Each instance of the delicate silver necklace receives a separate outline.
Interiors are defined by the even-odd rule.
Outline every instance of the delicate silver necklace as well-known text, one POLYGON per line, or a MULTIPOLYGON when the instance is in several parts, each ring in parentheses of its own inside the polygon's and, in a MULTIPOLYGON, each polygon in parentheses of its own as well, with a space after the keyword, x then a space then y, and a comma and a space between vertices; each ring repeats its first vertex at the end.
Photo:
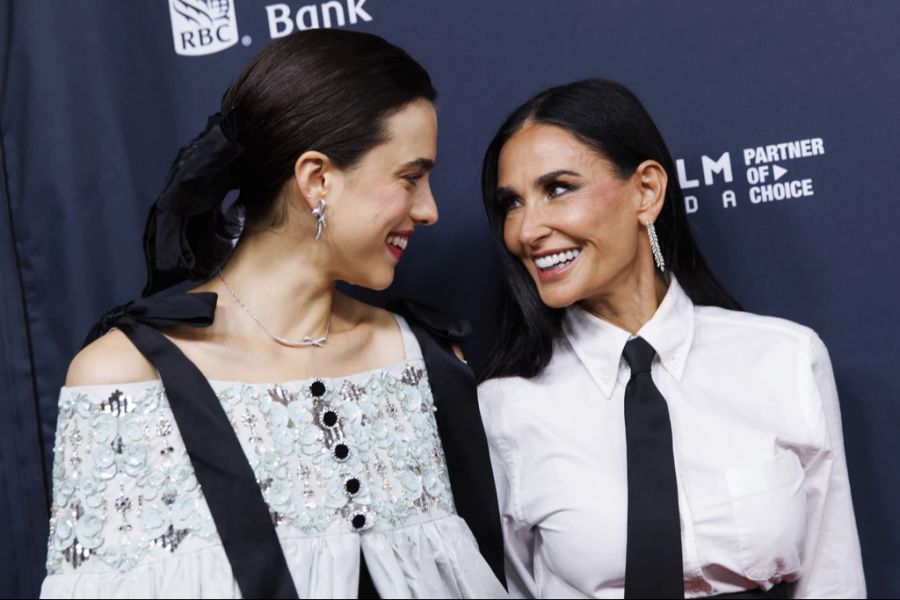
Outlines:
POLYGON ((290 347, 323 347, 326 342, 330 326, 330 314, 325 326, 325 331, 322 337, 315 338, 308 336, 299 341, 295 340, 291 340, 272 334, 243 302, 229 285, 225 279, 221 271, 217 274, 234 299, 262 330, 271 338, 280 344, 290 347))

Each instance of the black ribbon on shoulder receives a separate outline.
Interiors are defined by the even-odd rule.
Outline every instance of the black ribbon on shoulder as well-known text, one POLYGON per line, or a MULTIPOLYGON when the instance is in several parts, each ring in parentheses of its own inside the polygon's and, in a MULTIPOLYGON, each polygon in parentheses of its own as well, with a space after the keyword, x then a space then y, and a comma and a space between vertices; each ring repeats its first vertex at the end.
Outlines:
POLYGON ((229 247, 237 241, 243 226, 243 205, 236 201, 226 212, 222 210, 222 204, 228 192, 239 187, 245 151, 236 138, 237 123, 233 113, 217 113, 209 117, 205 130, 180 149, 170 169, 163 190, 150 210, 144 231, 144 250, 147 269, 147 282, 142 295, 147 296, 188 279, 201 279, 209 276, 222 260, 221 253, 204 248, 204 255, 198 253, 195 238, 218 241, 217 246, 229 247))
POLYGON ((84 347, 115 327, 119 327, 123 322, 140 323, 155 327, 186 325, 206 327, 212 324, 217 300, 216 293, 205 292, 181 294, 173 296, 144 298, 126 303, 112 309, 91 328, 83 344, 84 347))
POLYGON ((175 419, 241 593, 244 598, 298 598, 297 593, 265 500, 235 431, 209 382, 199 370, 157 327, 176 325, 209 326, 213 321, 217 295, 213 293, 188 293, 166 297, 152 297, 128 303, 112 310, 91 329, 85 344, 114 327, 120 329, 159 372, 175 419))
MULTIPOLYGON (((85 345, 114 327, 119 328, 159 371, 174 416, 243 598, 297 598, 298 596, 264 498, 234 430, 217 397, 204 375, 157 327, 177 325, 208 326, 213 321, 217 295, 212 293, 189 293, 164 297, 156 296, 124 304, 110 311, 90 330, 85 345)), ((451 319, 426 306, 409 300, 393 302, 389 307, 406 318, 422 350, 437 410, 435 417, 445 456, 457 513, 467 522, 485 559, 502 584, 506 585, 502 536, 497 498, 486 438, 478 405, 476 381, 470 368, 456 357, 451 345, 467 338, 472 330, 466 321, 451 319)), ((375 590, 371 584, 361 588, 375 590)))
POLYGON ((389 304, 389 309, 405 317, 421 348, 437 410, 435 416, 446 461, 454 499, 458 515, 465 520, 476 539, 481 553, 501 583, 506 586, 503 543, 497 495, 488 446, 478 403, 476 380, 472 371, 453 351, 452 345, 468 338, 472 332, 468 321, 450 318, 431 308, 411 300, 398 300, 389 304))
POLYGON ((466 341, 471 337, 472 329, 468 321, 450 317, 431 307, 410 299, 400 299, 390 302, 389 309, 407 318, 414 321, 434 335, 451 343, 458 343, 466 341))

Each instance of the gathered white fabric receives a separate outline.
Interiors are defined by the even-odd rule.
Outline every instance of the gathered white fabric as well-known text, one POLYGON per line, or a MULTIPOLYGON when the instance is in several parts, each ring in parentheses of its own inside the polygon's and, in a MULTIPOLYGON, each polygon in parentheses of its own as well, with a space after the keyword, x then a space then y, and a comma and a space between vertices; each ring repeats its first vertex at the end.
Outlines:
MULTIPOLYGON (((370 574, 383 598, 459 598, 506 597, 495 577, 477 550, 474 538, 463 520, 454 514, 397 529, 307 537, 292 537, 279 527, 279 538, 298 593, 303 598, 356 598, 359 575, 359 552, 362 547, 370 574)), ((241 598, 240 592, 220 541, 186 541, 173 553, 163 552, 124 572, 111 571, 106 564, 86 561, 82 567, 47 576, 41 592, 41 598, 241 598)))
MULTIPOLYGON (((402 598, 437 597, 492 598, 506 593, 484 560, 465 521, 456 515, 446 465, 435 421, 433 398, 418 343, 405 322, 398 316, 406 349, 406 360, 383 368, 344 377, 266 384, 210 381, 237 434, 265 498, 297 590, 301 597, 357 597, 361 551, 380 596, 402 598)), ((240 592, 174 419, 161 381, 62 388, 55 448, 53 490, 47 571, 41 594, 44 598, 171 597, 240 597, 240 592)))

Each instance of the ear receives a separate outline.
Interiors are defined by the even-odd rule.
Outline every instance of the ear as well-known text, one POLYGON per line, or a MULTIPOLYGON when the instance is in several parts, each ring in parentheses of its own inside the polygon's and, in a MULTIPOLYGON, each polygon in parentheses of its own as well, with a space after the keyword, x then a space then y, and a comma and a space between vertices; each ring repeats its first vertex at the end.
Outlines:
POLYGON ((294 167, 294 180, 300 194, 304 199, 310 210, 314 209, 320 200, 327 195, 330 188, 329 184, 336 174, 337 169, 326 155, 316 151, 306 151, 296 161, 294 167))
POLYGON ((640 197, 640 204, 638 216, 642 224, 654 223, 662 209, 664 203, 668 180, 667 172, 659 163, 653 160, 646 160, 637 167, 633 175, 640 197))

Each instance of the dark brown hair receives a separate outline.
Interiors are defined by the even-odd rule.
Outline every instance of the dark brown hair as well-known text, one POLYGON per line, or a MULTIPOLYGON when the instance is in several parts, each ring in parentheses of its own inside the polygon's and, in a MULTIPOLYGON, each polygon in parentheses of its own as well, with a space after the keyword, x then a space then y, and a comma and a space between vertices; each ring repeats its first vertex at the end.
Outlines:
POLYGON ((519 259, 506 248, 504 241, 504 225, 507 209, 496 195, 499 157, 503 146, 527 121, 561 126, 611 162, 622 177, 629 177, 642 162, 649 159, 655 160, 665 169, 669 181, 662 210, 655 223, 667 269, 675 274, 680 284, 694 303, 739 309, 739 304, 722 286, 707 265, 692 235, 686 214, 684 198, 669 151, 654 122, 637 97, 621 84, 607 80, 591 79, 551 88, 540 93, 516 109, 503 124, 489 146, 483 162, 482 181, 483 201, 494 240, 499 252, 507 290, 500 336, 481 374, 482 379, 504 376, 532 377, 541 372, 551 359, 554 339, 560 334, 563 309, 550 308, 543 303, 533 280, 519 259))
POLYGON ((145 230, 145 254, 148 266, 148 279, 144 296, 187 280, 203 280, 215 273, 225 261, 242 233, 267 227, 279 221, 278 201, 282 189, 292 176, 296 158, 311 149, 323 153, 339 168, 350 169, 369 151, 387 140, 386 119, 415 100, 435 101, 436 94, 426 70, 404 51, 375 35, 344 30, 321 29, 294 33, 269 44, 242 70, 223 96, 221 112, 211 118, 206 130, 179 151, 162 194, 150 212, 145 230), (238 188, 238 199, 226 209, 223 205, 227 193, 238 188))

